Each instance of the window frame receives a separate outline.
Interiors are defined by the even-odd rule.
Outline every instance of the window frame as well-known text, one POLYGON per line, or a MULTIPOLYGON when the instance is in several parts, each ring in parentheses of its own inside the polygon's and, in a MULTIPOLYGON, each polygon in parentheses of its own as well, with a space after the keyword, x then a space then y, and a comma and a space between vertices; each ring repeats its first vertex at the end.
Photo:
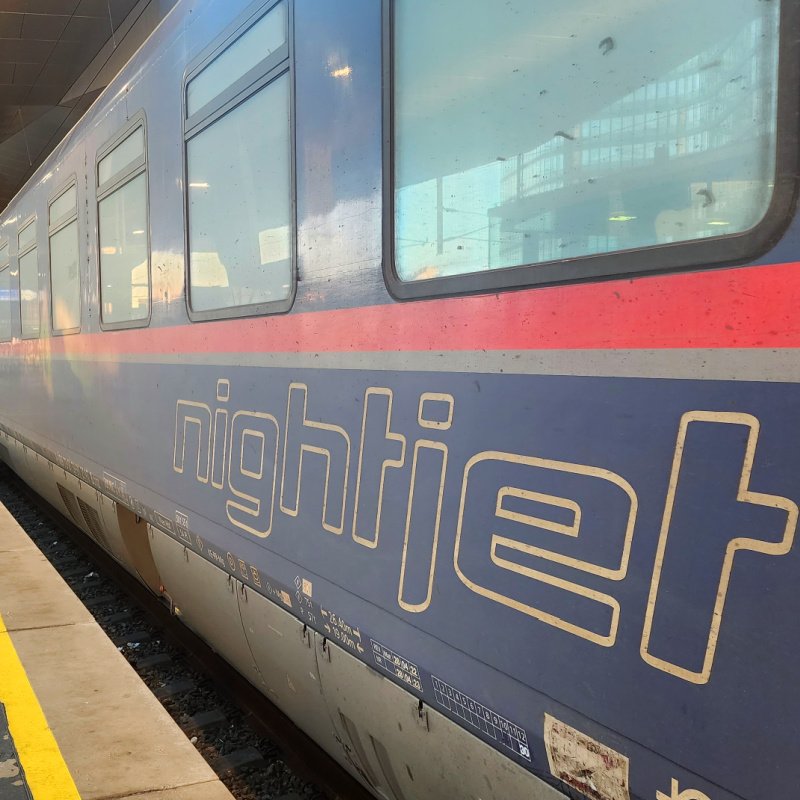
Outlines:
MULTIPOLYGON (((0 250, 6 247, 7 260, 0 263, 0 275, 8 269, 10 278, 14 277, 11 271, 11 266, 10 239, 0 239, 0 250)), ((0 330, 0 344, 4 344, 13 342, 14 334, 13 318, 11 316, 12 304, 9 297, 9 338, 4 338, 0 330)))
POLYGON ((83 284, 80 257, 80 232, 78 190, 77 175, 73 173, 57 190, 48 201, 48 255, 50 326, 52 336, 62 336, 80 333, 83 309, 83 299, 82 294, 83 284), (52 237, 73 222, 77 223, 79 261, 78 266, 78 275, 79 287, 78 326, 67 329, 56 329, 53 304, 54 298, 52 260, 52 237), (64 215, 53 222, 50 221, 50 210, 54 203, 74 186, 76 191, 76 203, 74 211, 64 215))
POLYGON ((97 269, 99 312, 99 327, 103 331, 149 327, 152 317, 152 304, 153 288, 152 283, 150 219, 149 165, 147 120, 145 112, 142 110, 128 120, 127 124, 102 146, 96 153, 93 178, 95 190, 96 227, 95 234, 95 242, 97 254, 97 269), (145 228, 147 259, 148 300, 146 316, 139 319, 119 322, 104 322, 103 317, 103 305, 100 230, 100 203, 142 174, 145 176, 145 205, 146 221, 145 228), (143 156, 102 184, 99 183, 99 163, 139 127, 143 130, 143 156))
POLYGON ((787 0, 781 0, 778 49, 775 175, 772 197, 766 212, 758 224, 746 231, 719 236, 516 266, 484 270, 415 281, 400 279, 395 262, 395 85, 394 66, 395 44, 394 14, 395 0, 382 0, 383 124, 383 279, 391 296, 398 301, 588 282, 744 264, 761 257, 777 243, 792 221, 797 205, 798 175, 800 164, 800 95, 797 91, 797 76, 800 71, 800 40, 792 42, 800 25, 800 4, 787 0))
POLYGON ((18 287, 20 319, 20 340, 34 341, 44 338, 41 310, 41 290, 39 269, 40 263, 38 255, 38 229, 31 245, 30 244, 21 250, 19 246, 19 236, 26 229, 32 225, 37 225, 38 217, 35 212, 24 219, 17 229, 17 255, 18 287), (39 331, 37 335, 25 335, 22 311, 21 268, 21 259, 36 249, 37 252, 36 265, 38 287, 37 291, 39 331))
POLYGON ((261 0, 251 6, 231 24, 186 67, 181 88, 182 146, 182 161, 185 265, 184 270, 186 311, 191 322, 196 322, 287 313, 292 307, 297 293, 297 215, 296 120, 294 52, 294 0, 261 0), (188 142, 194 137, 252 98, 260 91, 284 75, 288 75, 289 84, 290 196, 290 241, 291 277, 289 293, 286 298, 272 301, 210 310, 196 310, 192 308, 191 293, 191 263, 188 152, 188 142), (187 117, 187 94, 189 82, 195 78, 215 59, 281 2, 285 2, 287 9, 287 42, 265 58, 190 117, 187 117))

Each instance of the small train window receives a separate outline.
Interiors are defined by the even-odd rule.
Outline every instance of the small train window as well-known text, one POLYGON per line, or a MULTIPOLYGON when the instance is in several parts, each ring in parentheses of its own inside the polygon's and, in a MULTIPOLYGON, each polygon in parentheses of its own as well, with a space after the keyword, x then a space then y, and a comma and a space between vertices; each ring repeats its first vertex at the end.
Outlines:
POLYGON ((198 75, 187 83, 186 98, 186 111, 188 118, 202 109, 250 71, 275 53, 286 48, 288 33, 288 15, 286 2, 282 2, 255 23, 209 63, 198 75))
POLYGON ((74 179, 71 184, 61 191, 49 204, 49 233, 52 331, 57 334, 77 333, 80 328, 81 298, 80 293, 79 240, 77 212, 77 186, 74 179))
POLYGON ((12 338, 12 290, 11 271, 9 261, 9 247, 7 241, 0 246, 0 342, 9 342, 12 338))
POLYGON ((245 22, 223 36, 188 73, 185 89, 185 150, 189 311, 194 320, 284 311, 290 306, 293 292, 294 245, 290 57, 290 7, 287 0, 262 7, 245 22))
POLYGON ((614 0, 609 4, 476 0, 467 6, 460 0, 386 0, 386 21, 391 50, 387 123, 392 129, 387 168, 394 179, 386 198, 393 211, 387 223, 387 242, 393 243, 391 287, 400 296, 550 282, 725 260, 744 252, 717 244, 758 228, 776 194, 779 39, 784 2, 675 0, 659 4, 614 0))
POLYGON ((140 114, 129 127, 104 147, 98 155, 97 167, 98 233, 101 312, 101 321, 104 328, 109 329, 141 326, 148 323, 150 315, 150 278, 148 197, 145 120, 140 114))
POLYGON ((37 246, 36 218, 32 217, 18 232, 18 241, 19 290, 21 321, 21 335, 23 339, 39 338, 41 333, 39 276, 37 246))

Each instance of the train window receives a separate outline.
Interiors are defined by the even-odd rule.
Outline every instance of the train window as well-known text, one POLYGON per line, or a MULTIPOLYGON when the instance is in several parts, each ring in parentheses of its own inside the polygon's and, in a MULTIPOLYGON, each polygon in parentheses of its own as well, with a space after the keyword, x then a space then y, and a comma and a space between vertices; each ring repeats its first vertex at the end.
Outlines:
POLYGON ((288 29, 288 15, 286 2, 282 2, 253 25, 210 63, 193 79, 187 83, 186 100, 187 116, 193 115, 287 43, 288 29))
POLYGON ((148 221, 148 193, 146 167, 146 135, 144 118, 140 115, 130 127, 105 147, 98 156, 97 173, 101 319, 104 328, 132 327, 147 324, 150 314, 150 287, 148 221))
POLYGON ((36 221, 35 217, 31 217, 18 232, 18 245, 20 254, 36 244, 36 221))
POLYGON ((36 221, 35 216, 21 228, 18 234, 19 289, 21 320, 21 338, 39 338, 41 330, 39 302, 39 275, 36 239, 36 221))
POLYGON ((288 37, 288 7, 285 0, 262 9, 206 56, 190 74, 186 86, 185 150, 187 185, 187 226, 189 307, 193 320, 287 310, 292 300, 294 254, 292 196, 291 91, 288 37))
POLYGON ((0 246, 0 342, 6 342, 11 340, 12 336, 12 290, 11 271, 9 263, 9 248, 7 242, 0 246))
POLYGON ((101 187, 115 176, 128 171, 143 162, 145 154, 144 131, 142 126, 138 126, 134 131, 127 136, 106 156, 98 161, 98 183, 101 187))
POLYGON ((779 39, 783 2, 678 0, 657 4, 628 0, 558 3, 547 0, 474 0, 466 13, 462 0, 386 0, 391 49, 391 93, 387 123, 393 126, 387 166, 394 179, 386 197, 392 208, 386 235, 393 244, 392 288, 401 296, 562 280, 692 263, 701 251, 720 261, 722 239, 754 230, 765 217, 776 187, 779 39), (642 247, 672 253, 665 260, 652 253, 642 257, 642 247))
POLYGON ((49 209, 49 225, 51 230, 59 225, 77 213, 77 184, 73 181, 70 186, 59 194, 51 203, 49 209))
POLYGON ((77 213, 77 187, 74 181, 49 204, 49 236, 52 328, 55 333, 65 334, 77 332, 80 327, 80 285, 79 262, 79 239, 77 213))

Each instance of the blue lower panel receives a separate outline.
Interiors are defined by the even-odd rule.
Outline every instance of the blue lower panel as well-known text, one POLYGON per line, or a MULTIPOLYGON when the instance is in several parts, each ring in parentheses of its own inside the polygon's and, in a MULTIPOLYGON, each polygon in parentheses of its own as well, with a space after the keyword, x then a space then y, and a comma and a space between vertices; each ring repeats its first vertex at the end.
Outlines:
POLYGON ((87 382, 109 399, 110 411, 71 429, 66 466, 77 470, 221 567, 228 570, 524 767, 542 775, 559 768, 560 738, 544 733, 551 716, 627 758, 631 796, 648 800, 691 789, 715 800, 789 797, 800 783, 797 661, 800 565, 794 542, 800 486, 799 387, 795 385, 671 380, 129 365, 114 365, 113 380, 88 365, 52 364, 56 386, 83 387, 87 382))

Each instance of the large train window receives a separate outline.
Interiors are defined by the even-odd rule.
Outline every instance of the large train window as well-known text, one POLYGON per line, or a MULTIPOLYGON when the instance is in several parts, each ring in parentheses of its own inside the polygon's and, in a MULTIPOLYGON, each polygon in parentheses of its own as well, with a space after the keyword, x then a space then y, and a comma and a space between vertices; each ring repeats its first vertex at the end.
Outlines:
POLYGON ((12 338, 12 285, 8 242, 0 243, 0 342, 9 342, 12 338))
POLYGON ((266 4, 220 38, 188 71, 185 86, 185 150, 189 312, 194 320, 284 311, 290 307, 293 293, 294 233, 293 229, 290 49, 290 5, 288 0, 266 4))
POLYGON ((80 327, 80 305, 79 236, 77 214, 77 185, 74 177, 67 187, 62 189, 50 203, 48 212, 50 260, 51 302, 51 319, 53 332, 59 334, 77 333, 80 327))
POLYGON ((521 1, 385 0, 387 82, 386 124, 391 140, 387 152, 387 243, 393 246, 389 284, 398 297, 580 279, 591 275, 628 273, 737 260, 765 249, 785 221, 794 187, 792 172, 796 159, 796 75, 779 97, 777 72, 797 66, 797 45, 779 32, 796 33, 797 3, 758 0, 646 3, 636 0, 521 1), (791 120, 791 127, 778 139, 779 119, 791 120))
POLYGON ((38 338, 41 332, 40 309, 39 276, 37 246, 36 217, 32 217, 22 225, 18 233, 18 250, 19 290, 21 321, 21 335, 23 339, 38 338))
POLYGON ((130 125, 103 148, 98 154, 96 174, 97 185, 101 323, 104 328, 111 329, 147 325, 150 315, 150 284, 148 198, 145 119, 140 114, 130 125))

